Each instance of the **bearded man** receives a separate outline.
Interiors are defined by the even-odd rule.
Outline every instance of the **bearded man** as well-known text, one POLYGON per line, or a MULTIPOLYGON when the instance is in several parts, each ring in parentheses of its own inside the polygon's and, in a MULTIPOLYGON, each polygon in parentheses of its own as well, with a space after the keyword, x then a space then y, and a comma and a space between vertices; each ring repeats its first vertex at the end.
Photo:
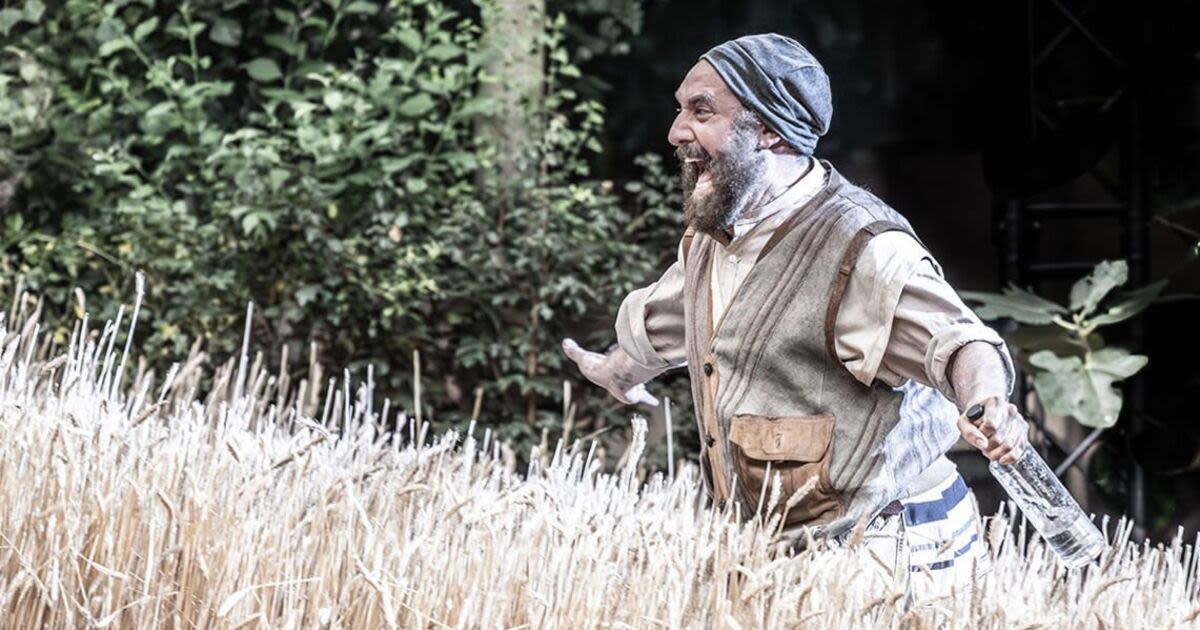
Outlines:
POLYGON ((754 515, 765 485, 781 482, 783 499, 798 498, 784 515, 791 532, 803 527, 837 543, 858 523, 892 556, 898 575, 928 578, 941 584, 969 582, 983 566, 983 544, 975 501, 946 453, 961 436, 991 459, 1010 464, 1026 440, 1027 424, 1008 399, 1013 383, 1012 363, 1002 340, 962 303, 904 217, 813 155, 818 138, 828 130, 832 111, 828 79, 820 63, 797 41, 775 34, 742 37, 711 49, 690 69, 675 94, 680 108, 667 136, 681 162, 686 228, 675 262, 656 282, 626 296, 616 319, 617 347, 606 355, 586 351, 567 338, 562 347, 586 377, 623 402, 657 404, 643 384, 668 369, 687 365, 702 443, 699 461, 715 506, 754 515))

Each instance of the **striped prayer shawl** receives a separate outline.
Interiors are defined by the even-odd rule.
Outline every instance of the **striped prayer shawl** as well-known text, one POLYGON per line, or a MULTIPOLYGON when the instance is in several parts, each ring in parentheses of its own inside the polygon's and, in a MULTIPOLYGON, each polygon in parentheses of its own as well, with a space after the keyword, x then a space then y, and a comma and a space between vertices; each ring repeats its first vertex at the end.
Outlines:
POLYGON ((960 475, 955 473, 929 490, 902 500, 904 525, 913 590, 924 595, 946 593, 952 585, 967 586, 990 568, 990 559, 986 551, 980 516, 973 495, 960 475))
MULTIPOLYGON (((957 471, 953 471, 932 488, 901 500, 902 511, 882 514, 869 521, 857 538, 873 555, 891 569, 896 588, 908 595, 905 605, 915 597, 924 600, 967 590, 990 569, 991 561, 986 549, 981 520, 974 497, 957 471)), ((834 546, 844 546, 857 537, 852 530, 830 540, 834 546)))

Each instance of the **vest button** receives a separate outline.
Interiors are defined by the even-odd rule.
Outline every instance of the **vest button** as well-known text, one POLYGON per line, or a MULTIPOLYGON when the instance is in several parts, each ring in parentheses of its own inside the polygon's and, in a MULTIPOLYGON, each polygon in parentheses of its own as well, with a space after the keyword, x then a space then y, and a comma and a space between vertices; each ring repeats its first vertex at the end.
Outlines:
POLYGON ((711 363, 706 362, 703 366, 703 370, 706 376, 711 376, 713 372, 713 367, 711 363))
POLYGON ((710 448, 714 446, 715 440, 711 434, 706 433, 704 437, 706 446, 710 448))

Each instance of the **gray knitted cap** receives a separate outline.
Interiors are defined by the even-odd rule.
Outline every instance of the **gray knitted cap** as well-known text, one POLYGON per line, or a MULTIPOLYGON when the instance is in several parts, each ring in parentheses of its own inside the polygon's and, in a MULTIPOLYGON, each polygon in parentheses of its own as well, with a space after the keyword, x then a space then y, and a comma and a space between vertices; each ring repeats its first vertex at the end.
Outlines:
POLYGON ((713 66, 729 88, 746 107, 757 113, 766 125, 803 154, 812 155, 819 138, 828 130, 832 114, 831 97, 828 78, 821 64, 801 45, 789 37, 772 33, 746 36, 720 44, 700 57, 713 66))

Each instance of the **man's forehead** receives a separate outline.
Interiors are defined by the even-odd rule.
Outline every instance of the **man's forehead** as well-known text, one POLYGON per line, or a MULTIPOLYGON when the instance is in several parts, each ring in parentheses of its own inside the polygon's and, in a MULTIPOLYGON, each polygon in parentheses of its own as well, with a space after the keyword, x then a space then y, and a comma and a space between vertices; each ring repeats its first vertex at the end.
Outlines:
POLYGON ((717 104, 726 104, 730 105, 740 103, 734 94, 729 90, 724 81, 708 61, 701 60, 694 65, 685 76, 674 96, 681 104, 698 97, 713 101, 717 104))

